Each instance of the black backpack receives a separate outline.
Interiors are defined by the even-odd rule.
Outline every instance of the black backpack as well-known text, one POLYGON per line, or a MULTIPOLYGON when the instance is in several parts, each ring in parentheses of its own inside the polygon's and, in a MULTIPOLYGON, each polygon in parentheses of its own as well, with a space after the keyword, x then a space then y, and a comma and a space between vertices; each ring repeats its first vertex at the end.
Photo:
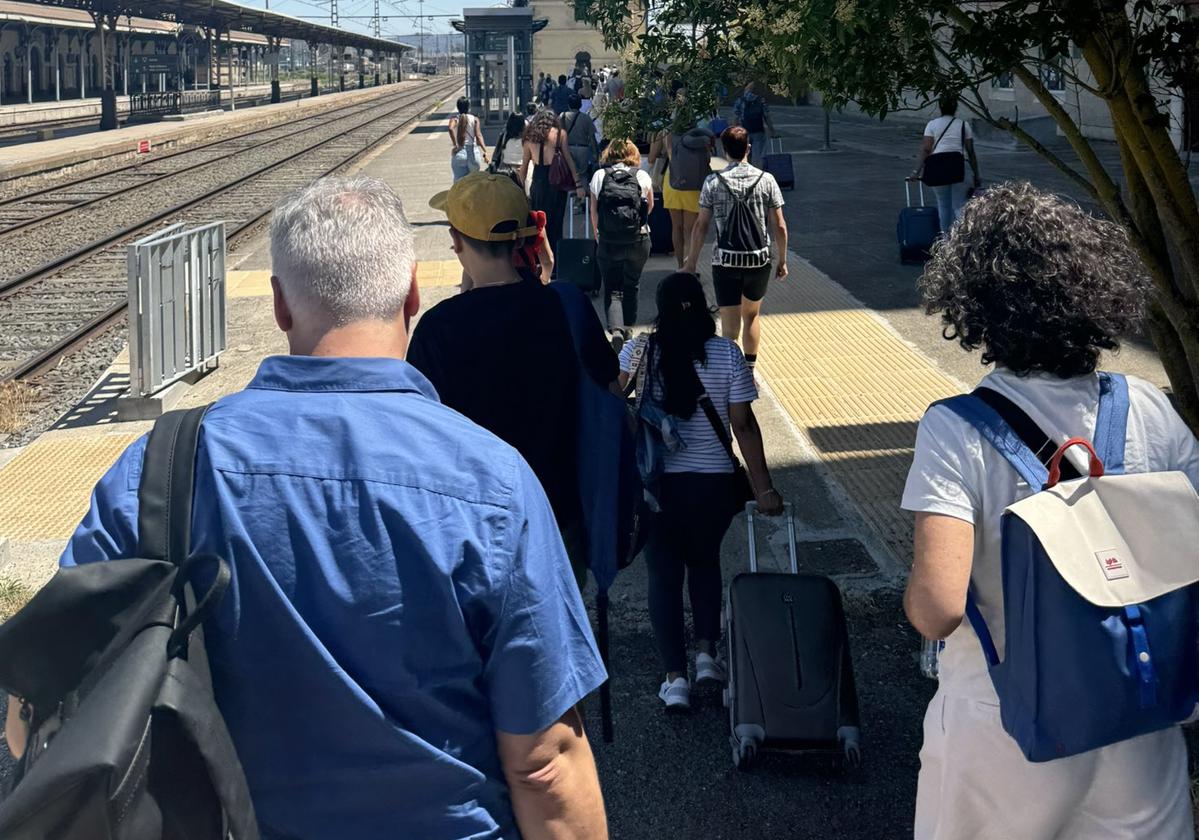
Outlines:
POLYGON ((17 768, 11 790, 0 805, 0 836, 12 840, 54 837, 58 840, 257 840, 258 830, 243 770, 214 699, 201 626, 230 583, 230 568, 220 557, 189 554, 192 492, 196 446, 205 407, 165 414, 155 424, 147 442, 139 491, 139 557, 64 568, 15 616, 0 626, 0 688, 22 699, 22 716, 31 724, 27 748, 17 768), (214 580, 197 603, 193 590, 193 573, 202 568, 214 580))
POLYGON ((717 237, 717 247, 720 253, 720 266, 734 268, 759 268, 770 263, 770 252, 767 246, 765 231, 755 216, 748 200, 766 173, 760 173, 757 180, 742 194, 736 192, 721 174, 715 173, 718 180, 732 197, 733 205, 717 237))
POLYGON ((646 220, 646 204, 635 171, 623 168, 609 168, 604 176, 598 197, 598 226, 601 241, 619 244, 634 244, 640 239, 646 220))
POLYGON ((755 96, 753 98, 744 100, 741 122, 746 131, 750 133, 762 133, 765 129, 765 106, 764 101, 761 97, 755 96))

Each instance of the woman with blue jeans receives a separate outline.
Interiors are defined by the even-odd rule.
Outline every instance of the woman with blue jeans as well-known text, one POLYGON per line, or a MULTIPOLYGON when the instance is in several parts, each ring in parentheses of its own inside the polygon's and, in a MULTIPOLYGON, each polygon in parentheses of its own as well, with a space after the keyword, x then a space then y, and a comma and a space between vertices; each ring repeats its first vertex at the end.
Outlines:
POLYGON ((965 170, 964 163, 967 159, 973 172, 972 189, 977 190, 981 183, 978 162, 974 147, 972 129, 968 121, 957 118, 958 96, 945 94, 939 101, 941 116, 929 122, 924 131, 921 149, 912 178, 917 179, 922 177, 926 159, 933 154, 955 154, 963 156, 963 180, 956 183, 934 186, 932 190, 936 198, 942 235, 946 234, 960 215, 962 208, 970 194, 971 188, 964 176, 965 170))
POLYGON ((451 166, 454 181, 479 170, 488 160, 485 143, 478 118, 469 113, 470 99, 463 97, 456 102, 457 113, 449 121, 448 129, 452 144, 451 166))

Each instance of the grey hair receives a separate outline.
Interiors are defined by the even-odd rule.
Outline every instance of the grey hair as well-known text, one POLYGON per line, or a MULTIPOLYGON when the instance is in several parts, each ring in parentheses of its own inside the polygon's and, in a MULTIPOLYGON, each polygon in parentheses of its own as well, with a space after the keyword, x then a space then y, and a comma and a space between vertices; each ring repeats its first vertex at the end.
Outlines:
POLYGON ((1091 215, 1073 202, 1020 181, 1000 184, 968 202, 947 237, 936 244, 919 284, 927 314, 941 314, 944 337, 969 350, 983 348, 982 363, 997 363, 1022 376, 1039 370, 1065 378, 1094 372, 1102 349, 1117 349, 1120 339, 1137 331, 1152 284, 1123 227, 1091 215))
POLYGON ((275 209, 270 226, 272 273, 277 277, 288 305, 306 315, 326 317, 338 325, 369 319, 392 320, 402 311, 410 289, 415 256, 413 237, 400 197, 385 183, 371 177, 327 177, 318 180, 284 199, 275 209))

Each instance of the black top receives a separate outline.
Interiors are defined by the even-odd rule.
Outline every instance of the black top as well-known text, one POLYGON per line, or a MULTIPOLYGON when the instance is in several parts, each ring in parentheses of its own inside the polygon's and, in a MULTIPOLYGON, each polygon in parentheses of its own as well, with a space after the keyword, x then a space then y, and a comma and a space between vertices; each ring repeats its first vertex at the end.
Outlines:
MULTIPOLYGON (((421 317, 415 329, 407 359, 431 381, 444 404, 461 413, 517 449, 540 479, 561 526, 573 521, 579 509, 576 469, 577 435, 577 377, 581 369, 558 294, 538 282, 528 282, 478 288, 439 303, 421 317)), ((606 386, 618 376, 618 364, 597 317, 594 331, 585 338, 582 365, 596 381, 606 386)))

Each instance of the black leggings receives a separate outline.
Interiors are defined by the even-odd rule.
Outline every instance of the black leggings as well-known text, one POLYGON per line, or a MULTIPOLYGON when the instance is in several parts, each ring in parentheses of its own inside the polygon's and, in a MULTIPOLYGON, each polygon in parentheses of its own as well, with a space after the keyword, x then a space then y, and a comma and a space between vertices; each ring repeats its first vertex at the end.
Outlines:
POLYGON ((648 572, 648 601, 651 623, 663 668, 667 672, 687 672, 683 601, 684 576, 689 590, 694 637, 715 643, 719 640, 722 591, 720 557, 721 543, 731 521, 732 474, 677 473, 663 476, 659 498, 662 510, 657 520, 646 549, 648 572))

